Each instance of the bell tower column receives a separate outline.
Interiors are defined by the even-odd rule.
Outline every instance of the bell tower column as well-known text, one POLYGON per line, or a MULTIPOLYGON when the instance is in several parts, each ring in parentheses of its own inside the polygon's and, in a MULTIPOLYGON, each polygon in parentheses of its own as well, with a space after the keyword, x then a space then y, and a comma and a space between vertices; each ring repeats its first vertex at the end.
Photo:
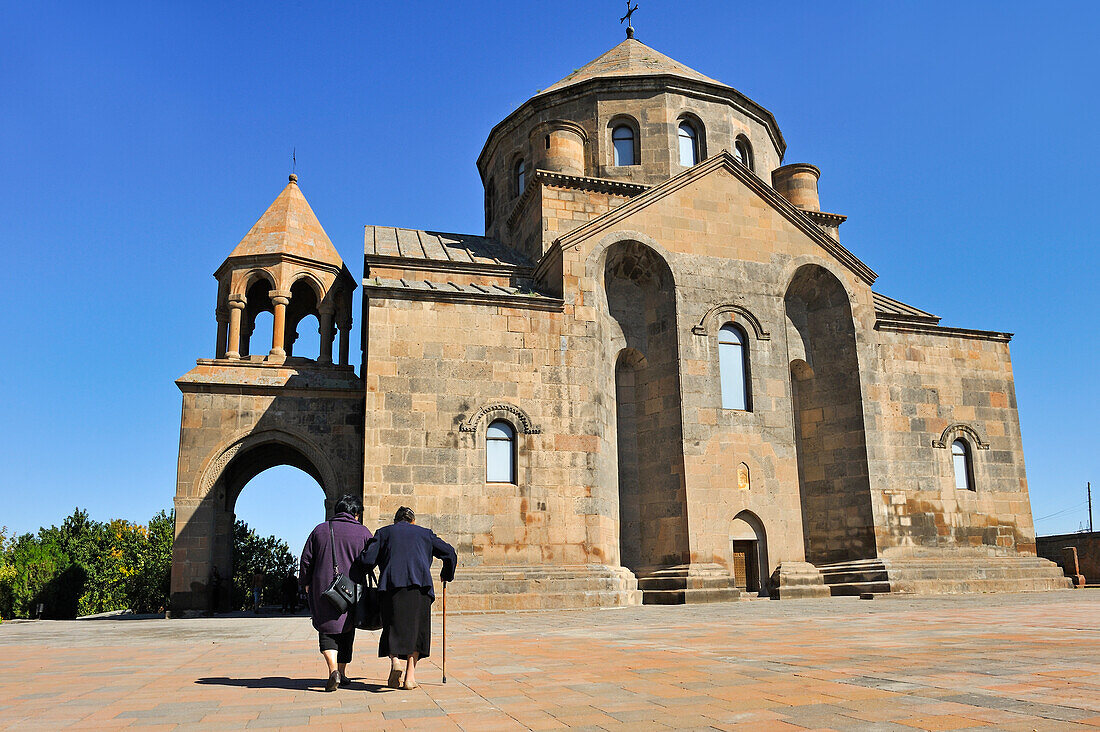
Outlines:
POLYGON ((246 306, 246 301, 244 296, 240 295, 231 295, 228 303, 230 310, 229 326, 227 350, 224 357, 232 359, 238 359, 241 357, 240 350, 240 343, 242 314, 246 306))
POLYGON ((332 355, 334 315, 334 307, 330 304, 319 309, 319 321, 320 351, 318 363, 327 364, 332 364, 332 355))
POLYGON ((291 293, 287 291, 271 290, 270 296, 274 309, 274 322, 272 336, 272 345, 269 356, 277 358, 286 356, 285 342, 286 309, 289 304, 291 293))

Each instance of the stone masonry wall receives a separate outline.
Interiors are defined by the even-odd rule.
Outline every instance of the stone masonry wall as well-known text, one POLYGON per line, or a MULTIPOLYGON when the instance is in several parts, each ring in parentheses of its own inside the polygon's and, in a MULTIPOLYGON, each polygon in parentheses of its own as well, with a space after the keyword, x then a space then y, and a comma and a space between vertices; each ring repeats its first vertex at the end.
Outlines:
POLYGON ((1035 553, 1034 535, 1008 345, 1003 339, 948 333, 895 333, 884 328, 875 333, 877 342, 867 401, 877 412, 869 438, 873 464, 872 485, 878 515, 878 544, 884 556, 904 556, 947 547, 969 549, 979 553, 1035 553), (956 491, 950 446, 955 435, 948 435, 944 447, 932 446, 951 425, 965 425, 977 434, 958 433, 970 443, 975 491, 956 491), (981 450, 977 439, 989 446, 981 450))

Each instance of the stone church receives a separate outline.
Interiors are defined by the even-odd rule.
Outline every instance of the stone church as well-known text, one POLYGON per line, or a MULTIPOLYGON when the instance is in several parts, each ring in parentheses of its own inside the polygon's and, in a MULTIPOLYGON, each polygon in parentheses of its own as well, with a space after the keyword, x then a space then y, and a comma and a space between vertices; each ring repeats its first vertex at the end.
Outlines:
POLYGON ((343 492, 362 492, 368 527, 383 525, 403 503, 459 550, 460 568, 450 594, 456 609, 497 610, 707 602, 759 595, 786 598, 878 592, 922 593, 1067 588, 1058 567, 1037 557, 1009 352, 1010 334, 941 325, 938 317, 874 290, 876 273, 840 243, 845 216, 820 210, 817 167, 784 163, 785 141, 771 112, 737 91, 646 46, 628 34, 627 40, 525 102, 492 129, 476 162, 485 190, 483 236, 367 225, 364 240, 359 370, 349 359, 356 281, 312 211, 294 177, 217 270, 217 338, 214 352, 176 382, 183 394, 172 583, 173 609, 205 609, 212 567, 230 575, 235 501, 248 480, 273 465, 292 464, 317 479, 329 510, 343 492), (300 353, 293 347, 309 316, 320 332, 319 353, 300 353), (273 317, 271 344, 250 338, 259 314, 273 317))

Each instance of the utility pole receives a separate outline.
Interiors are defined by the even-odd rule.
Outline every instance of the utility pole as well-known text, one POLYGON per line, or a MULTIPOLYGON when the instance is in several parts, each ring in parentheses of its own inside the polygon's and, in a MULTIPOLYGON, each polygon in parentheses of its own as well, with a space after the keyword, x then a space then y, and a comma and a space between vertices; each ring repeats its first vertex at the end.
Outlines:
POLYGON ((1093 516, 1092 512, 1091 489, 1091 482, 1087 482, 1088 509, 1089 513, 1089 532, 1092 533, 1093 531, 1093 516))

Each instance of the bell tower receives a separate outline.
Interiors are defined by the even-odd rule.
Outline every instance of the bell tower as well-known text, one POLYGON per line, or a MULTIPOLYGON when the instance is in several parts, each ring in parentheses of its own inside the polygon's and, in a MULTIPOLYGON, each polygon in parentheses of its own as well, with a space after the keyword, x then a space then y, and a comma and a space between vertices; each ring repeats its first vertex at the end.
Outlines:
MULTIPOLYGON (((183 394, 180 445, 175 502, 176 521, 171 583, 172 613, 227 609, 226 585, 214 579, 232 577, 234 509, 238 497, 252 478, 271 467, 288 464, 310 474, 321 489, 315 498, 328 516, 343 493, 363 493, 364 385, 348 361, 355 281, 297 185, 297 176, 291 175, 289 182, 214 274, 218 282, 216 350, 213 359, 199 359, 194 368, 175 382, 183 394), (294 347, 310 316, 315 316, 320 339, 315 354, 294 347), (271 342, 254 337, 257 318, 264 313, 272 315, 271 342), (340 348, 334 360, 333 344, 338 335, 340 348), (222 597, 215 597, 215 587, 222 587, 222 597)), ((293 544, 305 537, 283 537, 293 544)))
POLYGON ((340 334, 339 365, 348 366, 354 280, 299 188, 296 175, 291 173, 288 184, 214 274, 218 281, 218 335, 216 358, 220 360, 243 359, 278 365, 294 356, 294 346, 302 320, 311 314, 318 318, 320 337, 320 353, 300 355, 314 359, 318 365, 332 364, 335 330, 340 334), (257 315, 268 311, 274 315, 271 346, 251 342, 257 315))

